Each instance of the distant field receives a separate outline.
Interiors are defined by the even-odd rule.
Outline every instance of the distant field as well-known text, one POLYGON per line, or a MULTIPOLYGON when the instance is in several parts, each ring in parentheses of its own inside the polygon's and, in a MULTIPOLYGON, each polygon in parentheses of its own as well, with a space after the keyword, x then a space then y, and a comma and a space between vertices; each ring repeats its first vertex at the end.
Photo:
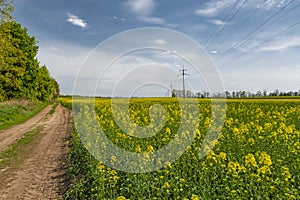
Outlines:
POLYGON ((45 103, 31 102, 25 100, 21 100, 19 101, 16 100, 12 101, 0 102, 0 130, 8 128, 14 125, 19 124, 27 120, 32 117, 39 112, 48 105, 49 105, 49 103, 45 103))
MULTIPOLYGON (((199 99, 198 104, 200 111, 199 117, 200 121, 192 145, 186 149, 183 155, 173 163, 166 164, 162 169, 147 173, 129 173, 113 169, 96 160, 87 150, 103 146, 98 135, 94 133, 93 125, 88 122, 78 125, 87 132, 81 138, 75 130, 72 136, 69 169, 73 184, 65 196, 77 199, 194 199, 299 199, 300 177, 299 173, 300 133, 300 100, 282 98, 278 99, 229 99, 227 103, 226 116, 219 140, 211 142, 216 144, 210 152, 209 143, 206 150, 209 152, 205 158, 199 158, 199 152, 208 128, 213 130, 218 128, 211 124, 211 102, 207 99, 199 99), (91 142, 83 145, 81 139, 91 142)), ((136 98, 130 100, 129 109, 131 119, 138 125, 148 125, 150 121, 149 112, 149 107, 155 103, 161 104, 167 111, 168 115, 165 125, 159 130, 155 136, 147 138, 139 138, 130 136, 119 127, 115 121, 123 115, 114 116, 111 107, 111 99, 99 99, 95 101, 98 123, 109 139, 114 145, 131 152, 146 153, 150 154, 167 145, 174 139, 182 140, 176 136, 178 131, 184 106, 195 106, 189 104, 190 100, 186 99, 183 108, 176 99, 166 98, 136 98)), ((63 104, 71 108, 72 102, 71 98, 60 98, 63 104)), ((111 163, 120 164, 117 157, 111 157, 111 163)), ((125 106, 125 99, 119 99, 117 105, 125 106)), ((91 100, 85 99, 81 104, 87 104, 91 100)), ((80 122, 82 116, 77 116, 80 122)), ((196 119, 189 118, 190 122, 196 119)))

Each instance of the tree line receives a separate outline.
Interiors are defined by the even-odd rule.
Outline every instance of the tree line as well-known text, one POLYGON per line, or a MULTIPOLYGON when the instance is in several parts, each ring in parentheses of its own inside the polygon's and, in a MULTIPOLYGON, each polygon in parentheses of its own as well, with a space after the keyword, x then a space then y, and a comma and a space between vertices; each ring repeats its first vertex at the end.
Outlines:
POLYGON ((29 35, 26 28, 22 27, 22 25, 13 19, 11 13, 13 10, 12 1, 0 0, 0 15, 1 19, 0 26, 0 101, 8 100, 11 99, 24 98, 32 100, 36 100, 47 101, 56 98, 59 94, 59 86, 55 79, 51 77, 46 65, 41 66, 37 58, 38 48, 36 38, 29 35))
POLYGON ((298 91, 294 91, 284 92, 280 91, 277 89, 276 89, 273 91, 268 92, 267 90, 260 91, 260 90, 254 93, 252 92, 242 90, 236 91, 228 91, 217 93, 210 93, 205 91, 196 93, 195 97, 202 98, 220 97, 233 98, 247 98, 266 97, 270 97, 289 96, 291 97, 296 96, 300 96, 300 90, 298 91))

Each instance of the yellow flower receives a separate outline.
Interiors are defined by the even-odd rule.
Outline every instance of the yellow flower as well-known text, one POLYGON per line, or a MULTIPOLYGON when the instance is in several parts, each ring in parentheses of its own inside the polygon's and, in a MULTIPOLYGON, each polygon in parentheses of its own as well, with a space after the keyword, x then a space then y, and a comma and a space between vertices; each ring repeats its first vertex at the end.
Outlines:
POLYGON ((248 144, 249 142, 251 146, 254 142, 254 139, 253 138, 249 138, 248 140, 248 144))
POLYGON ((199 196, 194 194, 192 194, 192 198, 190 199, 195 200, 200 200, 199 196))
POLYGON ((99 171, 103 171, 101 170, 105 169, 105 165, 100 162, 99 161, 98 166, 99 171))
POLYGON ((152 145, 149 145, 147 148, 148 152, 154 152, 154 149, 152 145))
POLYGON ((226 159, 226 153, 222 152, 219 154, 219 156, 224 162, 226 159))
POLYGON ((271 157, 265 152, 261 152, 259 159, 259 164, 261 164, 268 165, 268 166, 272 165, 271 157))
POLYGON ((228 165, 228 173, 237 174, 243 171, 245 171, 245 167, 240 165, 238 162, 229 162, 228 165))
POLYGON ((140 145, 137 145, 136 150, 135 148, 136 152, 140 153, 141 152, 141 148, 140 145))
POLYGON ((249 167, 254 166, 252 167, 257 167, 257 163, 253 154, 249 153, 251 154, 246 155, 245 158, 245 166, 249 167))
POLYGON ((235 127, 233 130, 234 135, 235 134, 239 134, 240 133, 239 129, 235 127))
POLYGON ((271 173, 269 166, 265 166, 267 165, 264 166, 258 169, 258 173, 261 174, 271 173))
POLYGON ((116 183, 118 181, 119 177, 117 176, 113 176, 113 181, 116 183))
POLYGON ((215 155, 214 151, 212 150, 208 152, 207 157, 209 159, 213 158, 215 155))
POLYGON ((127 199, 123 196, 120 196, 115 199, 117 200, 125 200, 127 199))
POLYGON ((169 188, 170 186, 171 185, 167 182, 165 182, 163 186, 163 188, 169 188))
POLYGON ((282 166, 281 169, 283 172, 281 173, 284 178, 285 181, 287 182, 291 177, 291 175, 289 171, 289 168, 282 166))
POLYGON ((170 128, 168 126, 166 129, 166 133, 170 134, 171 132, 170 128))
POLYGON ((196 135, 199 139, 201 136, 201 134, 199 129, 197 129, 196 131, 196 135))

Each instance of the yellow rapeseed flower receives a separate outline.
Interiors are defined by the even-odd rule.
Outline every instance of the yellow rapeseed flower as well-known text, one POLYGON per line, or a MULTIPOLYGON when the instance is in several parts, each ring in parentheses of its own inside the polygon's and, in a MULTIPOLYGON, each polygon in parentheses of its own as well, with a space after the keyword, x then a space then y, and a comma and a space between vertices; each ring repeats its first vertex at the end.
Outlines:
POLYGON ((251 154, 246 155, 245 158, 245 166, 248 167, 252 167, 250 166, 257 167, 257 163, 253 154, 249 153, 251 154))
POLYGON ((252 145, 254 144, 254 139, 253 138, 249 138, 248 141, 249 144, 252 145))
POLYGON ((165 182, 163 186, 163 188, 169 188, 170 186, 171 185, 167 182, 165 182))
POLYGON ((123 196, 120 196, 115 199, 117 200, 125 200, 127 199, 123 196))
POLYGON ((224 162, 226 159, 226 153, 222 152, 220 152, 219 156, 224 162))
POLYGON ((228 165, 228 173, 237 174, 240 172, 245 171, 245 167, 240 165, 238 162, 229 162, 228 165))
POLYGON ((194 194, 192 194, 192 198, 190 199, 195 200, 200 200, 199 196, 194 194))
POLYGON ((154 149, 152 145, 149 145, 147 148, 148 152, 154 152, 154 149))
POLYGON ((291 177, 291 175, 289 169, 290 168, 288 168, 284 166, 281 167, 282 172, 281 175, 285 178, 283 179, 287 182, 291 177))
POLYGON ((258 169, 258 173, 261 174, 271 173, 269 166, 265 165, 266 166, 261 167, 258 169))
POLYGON ((166 133, 170 134, 171 132, 170 128, 168 126, 166 129, 166 133))
POLYGON ((141 148, 140 145, 137 145, 135 151, 136 149, 136 152, 140 153, 141 152, 141 148))
POLYGON ((268 166, 272 165, 272 163, 270 155, 269 155, 265 152, 261 152, 260 155, 259 160, 259 164, 261 164, 268 165, 268 166))

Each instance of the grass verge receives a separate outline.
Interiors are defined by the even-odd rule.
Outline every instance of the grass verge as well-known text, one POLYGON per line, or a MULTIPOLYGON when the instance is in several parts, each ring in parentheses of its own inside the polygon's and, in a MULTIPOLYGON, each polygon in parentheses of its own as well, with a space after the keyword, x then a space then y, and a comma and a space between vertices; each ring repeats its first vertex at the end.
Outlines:
POLYGON ((18 169, 23 162, 24 160, 33 149, 33 145, 31 145, 34 140, 38 137, 41 131, 42 127, 37 127, 37 128, 30 132, 26 134, 20 139, 16 142, 9 146, 7 149, 0 153, 0 187, 4 184, 7 179, 15 169, 18 169))
POLYGON ((37 114, 43 109, 47 106, 51 104, 50 102, 42 102, 44 103, 36 102, 32 102, 24 100, 16 100, 12 101, 9 101, 0 103, 0 130, 6 129, 12 127, 10 126, 16 125, 22 123, 26 121, 37 114))

